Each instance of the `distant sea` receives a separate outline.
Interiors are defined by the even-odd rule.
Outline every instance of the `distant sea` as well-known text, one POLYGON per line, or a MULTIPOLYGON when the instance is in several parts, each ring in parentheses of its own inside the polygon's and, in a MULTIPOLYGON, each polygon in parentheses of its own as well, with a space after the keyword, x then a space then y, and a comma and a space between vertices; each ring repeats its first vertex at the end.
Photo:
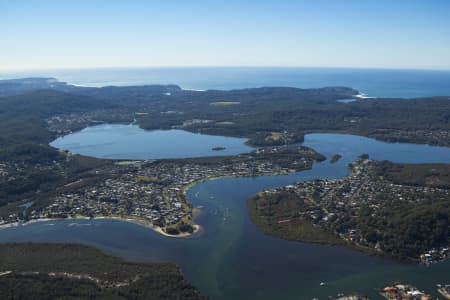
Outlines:
POLYGON ((450 71, 374 69, 315 68, 314 68, 234 67, 188 67, 184 68, 117 68, 23 71, 0 71, 0 79, 4 79, 28 77, 53 77, 71 84, 87 86, 115 86, 154 84, 176 84, 185 89, 205 90, 210 89, 220 89, 224 90, 268 86, 286 86, 302 88, 314 88, 328 86, 346 86, 354 88, 369 96, 376 97, 403 97, 408 98, 440 95, 445 96, 450 96, 450 71))

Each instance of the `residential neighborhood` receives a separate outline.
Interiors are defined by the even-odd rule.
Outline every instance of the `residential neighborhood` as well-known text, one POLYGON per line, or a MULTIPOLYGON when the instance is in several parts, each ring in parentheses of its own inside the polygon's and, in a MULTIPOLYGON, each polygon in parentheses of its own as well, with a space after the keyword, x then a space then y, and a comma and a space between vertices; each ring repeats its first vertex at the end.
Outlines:
MULTIPOLYGON (((392 207, 403 207, 412 209, 423 203, 437 203, 441 199, 448 199, 450 195, 450 189, 436 187, 401 184, 388 180, 381 171, 381 162, 360 158, 350 164, 351 174, 343 179, 332 180, 324 179, 307 182, 301 182, 280 188, 270 189, 259 193, 256 203, 260 203, 260 211, 266 210, 265 214, 274 214, 280 224, 288 225, 302 220, 311 223, 316 227, 335 234, 347 242, 361 249, 366 249, 380 254, 390 251, 390 244, 395 242, 389 233, 381 231, 380 222, 389 222, 386 215, 392 207), (277 201, 281 195, 285 199, 294 199, 290 210, 284 210, 277 201)), ((426 249, 421 253, 416 253, 413 259, 428 264, 444 260, 450 257, 448 243, 444 242, 441 246, 426 249)), ((398 256, 403 255, 409 258, 410 253, 406 254, 399 253, 398 256)))
POLYGON ((103 179, 93 181, 86 178, 66 184, 62 190, 50 199, 50 204, 42 209, 29 208, 24 210, 23 215, 12 214, 7 217, 0 218, 0 225, 39 219, 90 217, 109 217, 129 219, 134 219, 148 225, 162 228, 167 233, 176 235, 182 232, 193 232, 193 209, 184 197, 188 187, 196 182, 207 179, 226 176, 254 176, 259 175, 288 173, 310 168, 314 160, 322 158, 315 151, 304 147, 269 147, 235 157, 228 157, 184 160, 132 161, 120 161, 92 172, 103 179))

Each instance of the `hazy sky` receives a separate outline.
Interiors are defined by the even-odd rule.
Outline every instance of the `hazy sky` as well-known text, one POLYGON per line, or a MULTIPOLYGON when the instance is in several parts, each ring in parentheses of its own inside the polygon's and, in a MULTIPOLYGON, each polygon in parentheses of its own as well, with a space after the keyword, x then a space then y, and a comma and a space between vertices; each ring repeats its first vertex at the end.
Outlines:
POLYGON ((342 67, 423 68, 450 69, 450 0, 359 0, 271 1, 260 0, 252 1, 236 0, 217 1, 181 0, 175 1, 103 0, 0 0, 0 68, 48 68, 124 66, 307 66, 342 67))

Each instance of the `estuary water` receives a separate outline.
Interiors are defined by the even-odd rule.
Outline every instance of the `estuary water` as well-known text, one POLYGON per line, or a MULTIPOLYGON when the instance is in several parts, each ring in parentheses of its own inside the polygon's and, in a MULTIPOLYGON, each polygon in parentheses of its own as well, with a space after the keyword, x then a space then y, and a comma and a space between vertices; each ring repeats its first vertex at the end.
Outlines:
MULTIPOLYGON (((339 134, 311 134, 305 136, 304 145, 310 147, 327 156, 328 160, 314 165, 312 169, 288 175, 217 179, 197 184, 188 191, 188 200, 202 209, 195 221, 204 228, 199 234, 187 239, 168 238, 135 224, 110 220, 71 220, 36 223, 0 231, 0 242, 15 241, 78 242, 98 247, 109 253, 131 260, 144 261, 171 261, 177 263, 192 284, 212 299, 311 299, 315 297, 323 299, 341 292, 359 292, 370 296, 374 299, 381 299, 375 290, 387 284, 398 281, 409 282, 433 294, 436 284, 450 280, 450 261, 428 267, 416 265, 406 265, 377 257, 371 257, 359 252, 341 247, 325 246, 286 241, 265 235, 249 221, 245 200, 263 189, 287 185, 295 182, 320 178, 340 178, 347 175, 349 170, 347 165, 359 155, 367 152, 373 159, 387 159, 395 162, 416 163, 441 162, 450 163, 450 148, 398 143, 390 144, 363 137, 339 134), (328 159, 337 152, 344 157, 332 165, 328 159)), ((146 139, 141 143, 152 143, 146 139)))

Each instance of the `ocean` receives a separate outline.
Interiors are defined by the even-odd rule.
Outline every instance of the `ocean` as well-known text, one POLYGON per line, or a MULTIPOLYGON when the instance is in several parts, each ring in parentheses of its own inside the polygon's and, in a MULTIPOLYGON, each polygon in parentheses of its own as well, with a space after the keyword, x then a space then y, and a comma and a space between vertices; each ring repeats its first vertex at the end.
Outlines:
POLYGON ((185 89, 205 90, 210 89, 220 89, 224 90, 270 86, 285 86, 303 88, 314 88, 328 86, 345 86, 354 88, 371 97, 395 97, 408 98, 434 96, 450 96, 450 71, 418 70, 372 69, 320 68, 309 68, 243 67, 181 67, 179 68, 111 68, 89 69, 17 71, 0 71, 0 79, 6 79, 28 77, 54 77, 62 81, 77 85, 90 86, 118 86, 156 84, 176 84, 185 89))

